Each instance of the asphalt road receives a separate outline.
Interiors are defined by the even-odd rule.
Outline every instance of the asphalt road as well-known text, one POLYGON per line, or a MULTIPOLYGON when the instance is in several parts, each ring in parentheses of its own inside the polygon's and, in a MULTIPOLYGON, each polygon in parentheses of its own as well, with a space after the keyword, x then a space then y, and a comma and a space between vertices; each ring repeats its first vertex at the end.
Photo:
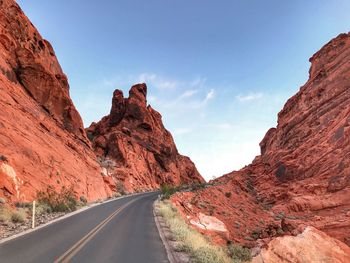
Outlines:
POLYGON ((106 262, 129 263, 158 263, 168 262, 166 252, 163 244, 160 238, 153 216, 153 203, 157 196, 157 192, 127 197, 106 203, 89 209, 54 223, 30 233, 4 243, 0 245, 0 262, 6 263, 45 262, 96 262, 101 263, 106 262))

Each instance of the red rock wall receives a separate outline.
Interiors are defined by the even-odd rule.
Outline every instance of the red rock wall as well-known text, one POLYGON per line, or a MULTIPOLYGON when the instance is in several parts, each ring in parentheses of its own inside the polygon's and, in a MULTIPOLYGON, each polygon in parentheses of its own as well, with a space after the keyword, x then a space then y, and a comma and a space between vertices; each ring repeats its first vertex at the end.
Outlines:
POLYGON ((29 201, 36 197, 37 191, 44 190, 49 186, 59 189, 64 185, 68 187, 73 185, 78 197, 83 195, 90 200, 107 197, 111 191, 101 175, 101 170, 84 131, 82 121, 69 96, 69 88, 67 79, 60 66, 49 42, 43 39, 15 2, 11 0, 0 0, 0 106, 1 110, 0 119, 0 196, 12 201, 29 201))
POLYGON ((214 181, 217 185, 195 193, 180 194, 172 199, 184 212, 190 204, 195 203, 192 216, 201 210, 214 215, 227 224, 232 239, 242 243, 250 243, 259 238, 265 238, 295 232, 304 225, 311 225, 350 245, 350 56, 350 33, 340 35, 328 43, 310 59, 311 65, 309 79, 296 95, 289 99, 279 114, 277 127, 269 130, 261 143, 261 156, 256 157, 252 164, 239 171, 224 176, 214 181))
POLYGON ((132 87, 129 93, 129 98, 124 98, 123 94, 120 90, 116 90, 113 95, 112 104, 110 114, 97 123, 92 123, 87 130, 88 137, 92 140, 95 151, 98 156, 106 174, 116 186, 123 185, 127 191, 159 188, 163 184, 176 185, 198 183, 204 181, 189 158, 179 154, 172 137, 169 131, 164 128, 161 115, 149 105, 147 107, 147 88, 145 84, 139 84, 132 87))
POLYGON ((41 37, 39 33, 13 0, 0 0, 0 100, 1 112, 0 119, 0 197, 4 197, 11 202, 34 200, 38 191, 45 191, 49 186, 59 190, 63 186, 69 187, 73 186, 77 196, 85 196, 89 200, 104 198, 123 188, 128 191, 156 189, 163 183, 175 185, 185 183, 204 182, 189 158, 179 155, 170 133, 163 127, 160 114, 146 104, 146 85, 139 85, 131 89, 129 99, 124 99, 121 91, 116 91, 113 98, 111 114, 89 128, 90 135, 93 134, 93 140, 97 155, 93 152, 90 142, 87 138, 80 115, 75 108, 69 94, 69 87, 66 75, 63 73, 50 43, 41 37))

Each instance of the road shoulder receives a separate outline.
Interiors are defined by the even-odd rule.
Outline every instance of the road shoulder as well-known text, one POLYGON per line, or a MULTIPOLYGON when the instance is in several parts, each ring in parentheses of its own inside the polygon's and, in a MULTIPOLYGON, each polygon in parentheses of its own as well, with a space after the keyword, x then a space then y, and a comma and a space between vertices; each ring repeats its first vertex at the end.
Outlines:
POLYGON ((183 252, 176 251, 176 247, 177 243, 174 238, 169 228, 166 224, 164 219, 157 210, 156 206, 159 201, 160 200, 156 200, 153 205, 153 209, 154 217, 159 234, 164 245, 169 259, 170 263, 185 263, 190 262, 190 256, 187 254, 183 252))

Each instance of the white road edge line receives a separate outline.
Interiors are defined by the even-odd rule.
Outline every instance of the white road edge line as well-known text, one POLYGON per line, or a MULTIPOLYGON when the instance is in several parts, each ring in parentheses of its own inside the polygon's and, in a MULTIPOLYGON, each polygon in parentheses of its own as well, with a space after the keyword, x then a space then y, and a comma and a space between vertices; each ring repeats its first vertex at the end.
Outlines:
POLYGON ((85 211, 91 208, 104 204, 121 199, 125 198, 139 195, 144 194, 157 192, 155 190, 154 192, 150 192, 138 193, 119 197, 107 200, 103 202, 99 203, 94 203, 90 205, 84 207, 80 209, 64 215, 48 222, 44 224, 38 226, 33 229, 29 229, 22 232, 6 238, 0 240, 0 245, 4 243, 14 239, 25 235, 33 232, 57 222, 70 217, 74 215, 85 211))
POLYGON ((172 249, 171 249, 169 244, 158 219, 158 216, 156 215, 155 208, 156 203, 158 200, 158 199, 154 201, 153 206, 153 213, 155 221, 159 234, 159 235, 166 250, 167 255, 170 263, 179 263, 176 259, 172 252, 172 249))

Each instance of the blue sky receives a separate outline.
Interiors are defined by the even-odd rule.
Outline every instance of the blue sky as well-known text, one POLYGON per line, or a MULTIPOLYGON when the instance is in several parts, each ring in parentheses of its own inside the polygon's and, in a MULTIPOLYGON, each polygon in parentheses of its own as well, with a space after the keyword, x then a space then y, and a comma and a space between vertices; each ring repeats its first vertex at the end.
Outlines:
POLYGON ((44 37, 50 41, 63 68, 69 79, 73 101, 83 118, 85 127, 109 113, 112 93, 115 88, 123 89, 126 95, 132 83, 147 82, 149 90, 148 102, 162 114, 165 125, 172 133, 181 153, 190 156, 206 179, 239 169, 250 162, 260 152, 258 144, 268 129, 276 125, 277 115, 288 98, 297 92, 308 76, 309 57, 336 35, 350 30, 350 1, 346 0, 300 0, 292 1, 270 0, 229 0, 221 1, 191 0, 154 0, 142 1, 125 0, 121 1, 109 0, 100 1, 74 0, 41 0, 31 1, 17 0, 19 4, 44 37))

